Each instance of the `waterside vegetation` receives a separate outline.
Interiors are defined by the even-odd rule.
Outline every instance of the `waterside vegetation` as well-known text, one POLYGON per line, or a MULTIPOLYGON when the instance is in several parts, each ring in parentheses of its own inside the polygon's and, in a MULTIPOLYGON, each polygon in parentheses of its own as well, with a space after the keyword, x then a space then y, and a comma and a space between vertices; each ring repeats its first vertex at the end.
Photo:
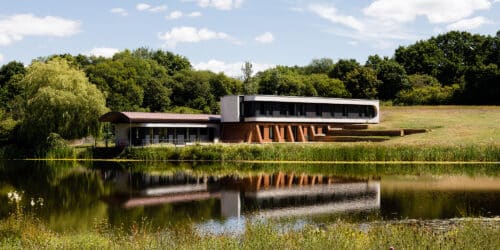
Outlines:
POLYGON ((493 249, 499 246, 500 221, 495 218, 486 220, 474 219, 456 220, 451 223, 437 224, 413 221, 406 223, 397 222, 387 223, 352 223, 340 221, 331 225, 307 226, 297 230, 293 230, 282 223, 273 221, 249 223, 241 234, 230 233, 220 234, 200 233, 191 225, 173 228, 155 228, 149 225, 146 220, 135 223, 130 226, 117 229, 112 229, 106 221, 96 221, 92 230, 85 232, 74 232, 68 231, 56 232, 47 228, 41 221, 32 216, 14 213, 7 218, 0 221, 0 249, 38 249, 42 248, 53 249, 94 249, 98 248, 109 249, 267 249, 271 248, 286 249, 388 249, 392 247, 396 249, 493 249))
POLYGON ((364 144, 346 145, 324 144, 291 144, 251 145, 239 144, 237 145, 198 145, 182 147, 159 147, 127 148, 120 157, 126 159, 153 160, 190 160, 213 161, 287 161, 306 162, 310 161, 349 162, 359 161, 364 162, 404 161, 411 162, 439 162, 443 161, 464 162, 472 161, 479 162, 500 162, 500 146, 436 146, 426 147, 403 145, 390 145, 364 144))

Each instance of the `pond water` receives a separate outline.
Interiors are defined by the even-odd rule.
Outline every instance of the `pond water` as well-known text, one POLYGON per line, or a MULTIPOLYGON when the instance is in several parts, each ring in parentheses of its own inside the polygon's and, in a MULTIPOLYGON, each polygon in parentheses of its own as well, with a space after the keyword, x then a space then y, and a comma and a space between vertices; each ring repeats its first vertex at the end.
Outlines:
POLYGON ((145 222, 156 227, 179 225, 191 225, 203 231, 217 232, 226 230, 238 231, 247 220, 284 219, 296 225, 333 222, 339 219, 350 221, 365 222, 376 220, 423 219, 440 219, 477 216, 493 217, 500 216, 500 165, 463 165, 331 164, 242 164, 164 163, 45 161, 0 161, 0 218, 6 218, 16 207, 12 199, 14 193, 21 197, 19 204, 26 213, 33 213, 55 231, 70 230, 81 231, 90 230, 99 222, 106 221, 115 227, 125 227, 138 222, 145 222))

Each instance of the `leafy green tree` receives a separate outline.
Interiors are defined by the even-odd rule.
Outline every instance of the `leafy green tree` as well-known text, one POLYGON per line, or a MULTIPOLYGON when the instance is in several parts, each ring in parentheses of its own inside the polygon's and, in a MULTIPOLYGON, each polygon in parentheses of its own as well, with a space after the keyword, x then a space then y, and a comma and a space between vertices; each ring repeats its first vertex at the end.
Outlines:
POLYGON ((466 73, 465 79, 467 83, 464 90, 464 98, 467 103, 480 104, 489 104, 500 105, 500 71, 499 67, 495 64, 490 64, 488 65, 482 65, 470 68, 466 73))
POLYGON ((428 85, 400 91, 396 96, 394 100, 394 104, 405 105, 436 105, 451 104, 454 100, 456 95, 460 90, 460 86, 457 84, 449 86, 428 85))
MULTIPOLYGON (((144 97, 142 106, 152 111, 164 111, 168 110, 171 105, 170 97, 172 93, 171 89, 167 87, 169 83, 163 82, 168 79, 153 78, 149 80, 149 84, 145 86, 144 91, 144 97)), ((168 81, 172 81, 169 78, 168 81)))
POLYGON ((39 62, 32 63, 20 83, 24 86, 23 99, 20 106, 23 110, 22 115, 20 131, 20 136, 28 142, 33 143, 42 143, 50 133, 55 133, 59 134, 66 139, 72 139, 84 137, 90 135, 97 135, 99 131, 100 125, 98 121, 99 116, 107 111, 104 95, 99 91, 95 85, 89 83, 88 79, 83 72, 69 65, 65 59, 55 58, 45 63, 39 62))
POLYGON ((165 68, 159 65, 156 61, 135 56, 132 52, 125 50, 114 55, 112 59, 104 59, 95 64, 87 66, 85 70, 91 82, 97 85, 100 90, 106 95, 107 106, 114 111, 160 111, 169 109, 171 103, 170 98, 171 89, 169 87, 171 80, 165 68))
POLYGON ((255 82, 252 77, 253 71, 251 62, 246 61, 242 67, 241 69, 242 71, 243 91, 244 94, 253 94, 257 93, 258 90, 255 82))
POLYGON ((309 76, 304 76, 306 82, 311 82, 318 96, 325 97, 339 97, 337 98, 346 97, 350 97, 350 94, 345 87, 344 83, 338 79, 333 79, 324 74, 313 74, 309 76))
POLYGON ((377 74, 377 78, 382 82, 378 88, 378 97, 383 100, 390 100, 394 98, 398 92, 404 89, 408 89, 409 85, 406 72, 403 66, 402 66, 395 61, 387 58, 382 59, 377 56, 370 56, 367 62, 367 65, 375 70, 377 74))
POLYGON ((445 56, 443 52, 434 42, 430 41, 420 41, 407 47, 400 46, 395 52, 395 60, 405 68, 408 74, 427 74, 435 77, 439 74, 440 68, 445 56))
POLYGON ((304 76, 300 75, 297 69, 283 66, 277 66, 276 68, 265 70, 267 71, 259 72, 256 77, 259 87, 259 94, 281 95, 302 96, 316 96, 317 92, 311 82, 305 81, 304 76))
POLYGON ((176 73, 173 78, 171 89, 172 89, 172 98, 173 106, 177 107, 184 106, 194 109, 203 111, 205 113, 216 113, 219 109, 217 101, 214 95, 213 96, 210 80, 215 74, 209 71, 197 71, 185 70, 176 73))
POLYGON ((6 143, 12 136, 16 126, 19 123, 13 119, 9 113, 4 110, 0 108, 0 145, 6 143))
POLYGON ((377 89, 381 83, 377 78, 376 72, 372 68, 364 67, 359 67, 348 73, 347 73, 345 81, 345 85, 347 89, 351 94, 355 98, 368 98, 372 99, 377 97, 378 92, 377 89))
POLYGON ((152 50, 142 47, 144 48, 139 48, 133 51, 132 52, 133 56, 144 59, 151 59, 155 61, 160 65, 164 67, 167 71, 168 75, 172 76, 177 72, 185 70, 189 70, 192 69, 191 64, 187 58, 173 53, 168 51, 158 50, 152 50))
POLYGON ((222 73, 218 73, 220 74, 214 74, 210 77, 209 81, 211 89, 211 93, 214 97, 216 101, 220 99, 220 97, 227 95, 239 94, 242 93, 243 86, 242 82, 236 79, 228 77, 224 74, 222 73))
POLYGON ((406 71, 410 74, 427 74, 436 77, 443 85, 460 84, 464 84, 464 77, 466 72, 472 67, 481 67, 481 65, 500 64, 500 53, 497 52, 500 45, 500 38, 480 35, 473 35, 467 32, 452 31, 405 47, 398 48, 395 53, 395 60, 405 67, 406 71))
POLYGON ((334 63, 332 59, 328 58, 322 58, 318 59, 313 59, 310 64, 304 67, 304 73, 307 74, 327 74, 333 69, 334 65, 334 63))
POLYGON ((436 78, 429 75, 423 74, 413 74, 408 76, 408 81, 411 88, 415 88, 429 86, 442 86, 436 78))
POLYGON ((341 79, 339 80, 345 81, 346 78, 348 73, 352 71, 361 67, 361 65, 354 59, 340 59, 334 66, 330 72, 328 73, 329 77, 334 78, 341 79))
POLYGON ((370 67, 376 70, 379 66, 384 60, 390 60, 386 57, 382 58, 378 55, 370 55, 367 60, 365 64, 366 67, 370 67))
POLYGON ((0 108, 3 108, 9 110, 13 107, 11 107, 12 102, 16 96, 20 94, 22 90, 19 84, 20 79, 23 77, 26 71, 23 64, 15 61, 11 61, 0 68, 0 108))

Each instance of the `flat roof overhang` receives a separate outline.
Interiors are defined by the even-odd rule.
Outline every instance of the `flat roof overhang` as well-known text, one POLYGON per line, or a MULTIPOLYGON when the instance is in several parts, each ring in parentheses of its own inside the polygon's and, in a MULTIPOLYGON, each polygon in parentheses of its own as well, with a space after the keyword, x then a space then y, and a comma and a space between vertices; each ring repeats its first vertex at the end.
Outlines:
POLYGON ((108 112, 100 117, 99 120, 100 122, 123 123, 220 123, 220 115, 200 114, 187 114, 165 113, 136 112, 108 112))

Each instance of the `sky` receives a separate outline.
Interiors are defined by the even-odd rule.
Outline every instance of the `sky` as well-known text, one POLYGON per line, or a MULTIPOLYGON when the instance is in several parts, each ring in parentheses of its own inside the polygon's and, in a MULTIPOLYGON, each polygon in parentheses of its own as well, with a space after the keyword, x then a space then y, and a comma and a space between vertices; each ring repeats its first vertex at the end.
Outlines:
POLYGON ((500 0, 335 0, 325 1, 307 0, 139 0, 70 0, 0 0, 0 65, 13 61, 20 61, 28 65, 33 58, 63 53, 92 55, 109 57, 118 51, 143 47, 167 50, 187 57, 196 69, 206 69, 234 76, 241 75, 241 67, 245 61, 251 61, 255 72, 277 65, 306 65, 316 58, 327 58, 338 59, 353 58, 363 64, 369 55, 392 56, 396 48, 452 30, 458 30, 494 36, 500 28, 500 0))

